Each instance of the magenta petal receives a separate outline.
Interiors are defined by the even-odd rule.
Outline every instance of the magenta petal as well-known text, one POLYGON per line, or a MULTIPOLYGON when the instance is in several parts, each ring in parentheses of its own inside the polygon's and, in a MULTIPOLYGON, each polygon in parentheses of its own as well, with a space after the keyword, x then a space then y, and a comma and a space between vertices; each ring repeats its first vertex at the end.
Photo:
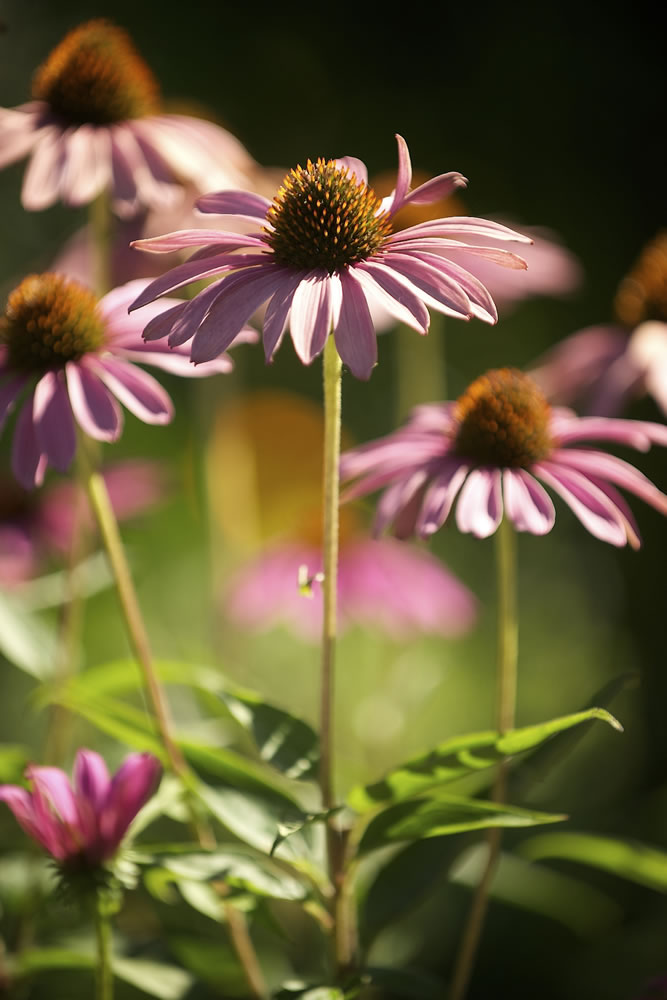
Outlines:
POLYGON ((111 786, 111 782, 105 761, 99 754, 92 750, 82 749, 77 752, 74 765, 74 782, 77 798, 88 800, 96 810, 101 809, 107 799, 111 786))
POLYGON ((106 844, 107 852, 113 853, 136 815, 142 807, 154 793, 158 786, 162 771, 160 763, 154 756, 148 753, 132 753, 124 761, 119 769, 113 777, 106 805, 99 819, 99 827, 106 844))
POLYGON ((518 531, 527 531, 536 535, 546 534, 552 529, 555 519, 555 512, 553 504, 547 493, 531 475, 522 469, 504 469, 503 474, 503 500, 506 514, 518 531))
POLYGON ((24 404, 21 410, 15 426, 12 448, 12 469, 18 481, 24 488, 29 490, 42 484, 47 465, 47 456, 41 450, 36 435, 33 416, 33 399, 31 395, 24 404))
POLYGON ((37 439, 41 451, 45 453, 50 464, 61 472, 68 470, 76 451, 76 436, 72 412, 62 372, 47 372, 36 385, 34 392, 33 417, 37 439))
POLYGON ((503 508, 501 482, 501 470, 494 468, 472 469, 461 491, 456 510, 456 520, 460 531, 469 532, 480 538, 488 537, 497 530, 503 515, 503 508))
POLYGON ((364 291, 350 269, 338 275, 342 291, 342 298, 339 315, 335 323, 334 337, 337 349, 342 360, 356 377, 366 380, 370 377, 373 368, 377 361, 377 342, 374 326, 364 291))
POLYGON ((122 427, 122 413, 116 402, 93 369, 81 363, 67 362, 66 371, 70 402, 76 420, 85 433, 94 439, 109 442, 114 441, 119 437, 122 427))
POLYGON ((98 361, 95 366, 99 376, 106 386, 127 409, 145 423, 162 425, 169 422, 173 416, 173 405, 169 396, 153 376, 129 362, 116 358, 107 357, 98 361))
POLYGON ((53 832, 51 823, 45 824, 40 823, 35 813, 33 799, 31 795, 24 789, 18 786, 6 785, 0 785, 0 801, 4 801, 8 805, 22 829, 51 853, 59 849, 59 843, 53 832))
POLYGON ((332 311, 331 276, 310 275, 300 281, 293 295, 289 322, 291 335, 297 355, 304 364, 310 364, 314 358, 320 354, 323 349, 332 324, 332 311))

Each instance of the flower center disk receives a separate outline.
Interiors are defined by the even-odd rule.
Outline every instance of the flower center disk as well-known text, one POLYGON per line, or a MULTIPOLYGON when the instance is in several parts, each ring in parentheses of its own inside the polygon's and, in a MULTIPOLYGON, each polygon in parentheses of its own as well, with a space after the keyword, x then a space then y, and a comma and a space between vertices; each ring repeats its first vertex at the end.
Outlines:
POLYGON ((346 167, 337 165, 335 161, 320 158, 313 164, 309 159, 305 168, 298 166, 288 173, 267 214, 273 230, 267 232, 267 241, 279 263, 296 270, 323 269, 331 273, 372 256, 393 231, 387 215, 381 212, 381 202, 372 189, 357 180, 346 167))
POLYGON ((632 328, 647 320, 667 322, 667 231, 662 231, 645 247, 633 269, 621 282, 614 303, 617 316, 627 327, 632 328))
POLYGON ((159 90, 155 78, 135 48, 127 33, 104 19, 96 19, 80 26, 67 34, 33 76, 32 97, 48 103, 53 113, 71 124, 88 124, 105 125, 154 113, 159 109, 159 90))
POLYGON ((105 336, 104 326, 96 308, 98 302, 92 292, 75 282, 58 275, 48 273, 27 276, 9 296, 5 315, 0 322, 0 341, 7 346, 9 366, 17 370, 41 372, 63 366, 68 361, 76 361, 86 354, 95 351, 103 344, 105 336))
POLYGON ((475 380, 455 404, 454 415, 458 425, 455 443, 456 454, 470 459, 480 466, 527 468, 546 457, 553 446, 549 430, 550 407, 538 386, 527 376, 515 369, 505 368, 491 371, 475 380))

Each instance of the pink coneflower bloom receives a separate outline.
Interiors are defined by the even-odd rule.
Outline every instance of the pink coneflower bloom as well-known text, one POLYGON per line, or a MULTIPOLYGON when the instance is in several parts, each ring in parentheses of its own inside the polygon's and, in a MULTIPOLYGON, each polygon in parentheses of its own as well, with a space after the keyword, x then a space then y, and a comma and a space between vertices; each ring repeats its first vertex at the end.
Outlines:
POLYGON ((13 109, 0 109, 0 168, 30 155, 30 162, 23 181, 22 204, 28 210, 44 209, 60 199, 68 205, 85 205, 102 192, 110 189, 114 208, 120 216, 133 215, 143 207, 166 205, 180 197, 180 182, 189 181, 206 191, 212 183, 246 186, 246 173, 255 163, 233 135, 207 121, 192 116, 161 113, 158 84, 125 32, 103 18, 87 22, 68 33, 33 76, 32 101, 13 109))
POLYGON ((479 318, 491 324, 498 318, 495 305, 485 286, 459 263, 471 257, 483 257, 512 268, 525 268, 525 261, 493 242, 512 240, 529 243, 529 239, 501 225, 470 217, 437 219, 395 233, 392 218, 404 204, 435 201, 467 182, 456 171, 438 176, 410 191, 411 167, 406 142, 398 135, 399 165, 395 191, 382 201, 367 184, 367 169, 359 159, 319 160, 290 170, 274 200, 240 191, 222 191, 199 199, 199 210, 253 222, 259 229, 244 236, 226 231, 187 230, 137 242, 141 248, 159 253, 194 247, 200 248, 189 261, 155 280, 131 307, 136 308, 198 279, 219 278, 193 299, 189 306, 150 323, 143 334, 148 341, 167 336, 172 347, 193 339, 191 355, 195 364, 212 359, 227 348, 243 325, 263 303, 268 302, 263 325, 265 355, 270 362, 289 325, 296 353, 306 365, 320 354, 331 330, 341 358, 356 377, 367 379, 377 359, 377 345, 370 305, 381 304, 398 320, 424 334, 429 330, 429 308, 460 319, 479 318), (466 240, 469 234, 491 242, 491 246, 474 246, 466 240))
POLYGON ((667 416, 667 232, 663 231, 645 247, 635 266, 621 283, 615 298, 614 309, 618 320, 617 324, 589 327, 566 338, 535 363, 531 373, 550 400, 567 404, 581 402, 587 412, 605 416, 619 413, 629 398, 647 394, 652 395, 663 413, 667 416))
MULTIPOLYGON (((150 364, 182 376, 207 375, 231 370, 232 360, 226 355, 198 371, 189 362, 186 352, 144 343, 140 335, 145 318, 127 316, 127 306, 146 282, 131 282, 112 291, 98 301, 88 289, 59 275, 47 273, 27 276, 9 297, 5 315, 0 320, 0 427, 25 390, 29 391, 18 418, 13 441, 12 466, 16 478, 26 489, 41 484, 48 464, 63 472, 70 466, 76 450, 76 424, 91 437, 101 441, 115 441, 122 431, 122 413, 118 400, 145 423, 164 424, 170 421, 174 410, 168 394, 152 376, 138 367, 135 362, 150 364)), ((155 303, 146 314, 155 316, 174 306, 170 302, 155 303)))
POLYGON ((32 783, 32 792, 15 785, 0 785, 0 800, 8 805, 22 829, 35 840, 64 868, 89 869, 98 867, 113 858, 132 820, 157 789, 161 774, 161 764, 150 753, 133 753, 127 756, 114 776, 110 778, 105 762, 100 755, 91 750, 81 749, 76 753, 73 787, 64 771, 54 767, 28 766, 26 776, 32 783))
POLYGON ((345 493, 348 500, 387 487, 379 503, 374 527, 379 532, 392 524, 397 535, 428 537, 445 522, 456 502, 456 521, 460 530, 484 538, 496 532, 504 513, 518 530, 540 535, 550 531, 556 518, 553 504, 541 482, 557 492, 592 535, 617 546, 640 546, 639 534, 632 512, 615 486, 622 487, 667 514, 667 497, 631 465, 614 456, 581 446, 582 441, 605 440, 647 451, 652 443, 667 445, 667 427, 647 422, 600 418, 580 418, 568 409, 550 408, 539 388, 529 377, 513 369, 499 369, 479 377, 456 402, 418 406, 406 426, 384 438, 348 452, 341 461, 341 477, 354 482, 345 493))
MULTIPOLYGON (((462 635, 473 626, 476 616, 476 602, 472 592, 434 557, 428 553, 390 539, 373 540, 356 535, 342 541, 339 554, 338 583, 339 635, 353 625, 377 629, 395 640, 405 640, 423 634, 437 634, 449 637, 462 635)), ((231 619, 241 626, 266 630, 281 623, 306 640, 317 642, 322 630, 321 547, 294 540, 275 543, 233 575, 226 590, 226 609, 231 619), (299 587, 299 578, 305 573, 309 579, 308 585, 299 587)))

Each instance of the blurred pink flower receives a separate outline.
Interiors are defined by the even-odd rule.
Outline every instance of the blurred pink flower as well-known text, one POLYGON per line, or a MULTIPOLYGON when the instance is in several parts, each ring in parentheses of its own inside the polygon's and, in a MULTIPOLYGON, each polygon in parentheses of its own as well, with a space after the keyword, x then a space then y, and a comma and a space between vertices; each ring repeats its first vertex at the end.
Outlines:
POLYGON ((81 868, 96 868, 114 856, 132 820, 156 790, 161 776, 161 764, 150 753, 131 753, 111 779, 103 758, 94 751, 82 749, 77 752, 74 767, 74 787, 62 769, 29 765, 25 775, 32 783, 32 792, 15 785, 0 785, 0 800, 8 805, 22 829, 42 846, 62 867, 81 868))
MULTIPOLYGON (((340 548, 338 586, 339 629, 341 633, 353 625, 378 629, 394 639, 403 640, 424 633, 458 636, 471 629, 476 617, 476 601, 471 592, 432 555, 389 539, 377 540, 353 537, 343 541, 340 548)), ((300 570, 305 567, 310 578, 320 573, 322 568, 321 548, 298 541, 284 541, 273 545, 233 575, 226 590, 226 609, 231 619, 243 626, 264 630, 283 623, 304 639, 318 641, 322 626, 322 598, 320 582, 314 578, 306 591, 298 585, 300 570)))
POLYGON ((614 309, 619 322, 614 325, 601 325, 584 329, 566 338, 537 360, 530 373, 541 386, 550 400, 567 404, 581 403, 586 412, 605 416, 619 413, 630 398, 649 393, 667 416, 667 232, 660 232, 643 250, 635 266, 621 283, 615 298, 614 309))
POLYGON ((344 498, 348 500, 387 487, 378 505, 374 527, 378 533, 391 524, 396 535, 428 537, 444 524, 457 500, 456 519, 459 530, 484 538, 496 532, 504 513, 518 530, 540 535, 550 531, 556 519, 552 501, 538 479, 558 493, 592 535, 617 546, 640 547, 639 533, 630 508, 615 487, 620 485, 663 513, 667 513, 667 497, 634 467, 614 456, 579 446, 584 440, 607 440, 646 451, 652 443, 667 445, 667 427, 647 422, 599 418, 580 418, 567 409, 551 409, 536 384, 528 376, 511 369, 499 369, 479 377, 456 402, 416 407, 407 425, 392 434, 346 453, 341 460, 341 476, 351 482, 344 498))
POLYGON ((0 168, 30 155, 30 162, 23 181, 22 204, 28 210, 41 210, 60 200, 70 205, 85 205, 102 192, 110 189, 115 212, 128 218, 146 206, 165 206, 181 198, 181 182, 192 182, 201 192, 216 186, 246 187, 246 175, 256 164, 236 138, 218 126, 197 117, 160 113, 158 84, 125 32, 103 18, 83 23, 64 37, 33 76, 33 100, 14 109, 0 109, 0 168))
POLYGON ((0 428, 26 387, 29 391, 16 423, 11 463, 17 480, 27 489, 42 483, 47 464, 65 472, 76 452, 76 424, 93 439, 115 442, 122 432, 122 414, 117 399, 141 420, 151 424, 165 424, 172 419, 173 405, 163 387, 135 363, 147 363, 173 373, 193 377, 231 371, 232 361, 226 355, 197 370, 189 362, 186 351, 145 344, 140 335, 145 320, 175 306, 171 302, 154 303, 143 317, 129 317, 126 308, 146 282, 131 282, 106 294, 99 302, 88 289, 59 275, 47 274, 28 276, 10 295, 4 317, 0 321, 0 428))
MULTIPOLYGON (((0 585, 13 587, 33 578, 41 571, 44 562, 54 551, 61 555, 70 551, 75 523, 76 485, 67 481, 54 484, 37 494, 25 491, 12 480, 0 482, 0 585)), ((115 463, 102 471, 116 517, 120 520, 129 519, 156 505, 165 493, 165 472, 159 463, 138 459, 115 463)), ((84 497, 83 515, 88 530, 94 530, 94 522, 84 497)))
POLYGON ((332 329, 339 355, 355 376, 367 380, 376 362, 377 346, 370 305, 379 303, 398 319, 424 335, 429 327, 428 307, 461 319, 476 317, 493 324, 497 318, 494 302, 483 284, 455 261, 480 256, 511 268, 525 269, 524 261, 493 241, 531 241, 497 223, 469 217, 438 219, 394 233, 391 218, 405 204, 434 202, 467 182, 456 172, 440 175, 410 191, 411 165, 405 141, 398 135, 399 168, 394 193, 381 201, 367 184, 366 166, 356 158, 310 162, 289 172, 274 200, 240 191, 223 191, 205 196, 198 201, 199 210, 253 222, 260 230, 244 236, 226 231, 187 230, 137 242, 142 249, 160 253, 192 247, 200 248, 190 260, 157 279, 135 300, 134 309, 196 280, 224 275, 197 295, 185 309, 174 310, 149 324, 143 334, 148 341, 168 336, 173 347, 192 339, 192 359, 196 364, 215 357, 228 346, 251 315, 268 300, 263 329, 266 358, 270 362, 289 325, 296 353, 306 365, 320 354, 332 329), (474 246, 466 240, 469 234, 491 242, 492 246, 474 246))

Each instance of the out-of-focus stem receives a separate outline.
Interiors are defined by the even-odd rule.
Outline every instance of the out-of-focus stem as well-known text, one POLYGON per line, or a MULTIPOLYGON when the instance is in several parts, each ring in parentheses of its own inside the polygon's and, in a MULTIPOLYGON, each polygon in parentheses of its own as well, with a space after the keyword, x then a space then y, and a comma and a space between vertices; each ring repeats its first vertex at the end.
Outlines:
MULTIPOLYGON (((496 557, 498 604, 497 654, 498 661, 497 684, 497 730, 502 734, 514 728, 517 682, 518 643, 517 579, 516 537, 511 523, 505 516, 496 534, 496 557)), ((499 858, 502 832, 500 826, 489 830, 487 834, 487 860, 470 907, 454 972, 449 1000, 463 1000, 469 983, 488 905, 489 893, 499 858)), ((501 803, 505 800, 508 768, 504 759, 498 766, 493 786, 492 797, 494 802, 501 803)))
POLYGON ((93 250, 93 274, 94 290, 98 297, 104 296, 112 287, 112 270, 111 257, 113 220, 109 192, 103 189, 89 205, 89 222, 91 231, 93 250))
POLYGON ((96 981, 96 1000, 113 1000, 112 942, 112 932, 109 912, 104 893, 100 892, 97 895, 95 910, 95 921, 97 948, 96 981))
POLYGON ((412 408, 421 403, 447 399, 447 383, 445 341, 445 318, 435 311, 431 316, 431 322, 428 335, 422 336, 412 329, 402 325, 398 328, 395 340, 396 400, 396 417, 399 422, 404 421, 412 408))

